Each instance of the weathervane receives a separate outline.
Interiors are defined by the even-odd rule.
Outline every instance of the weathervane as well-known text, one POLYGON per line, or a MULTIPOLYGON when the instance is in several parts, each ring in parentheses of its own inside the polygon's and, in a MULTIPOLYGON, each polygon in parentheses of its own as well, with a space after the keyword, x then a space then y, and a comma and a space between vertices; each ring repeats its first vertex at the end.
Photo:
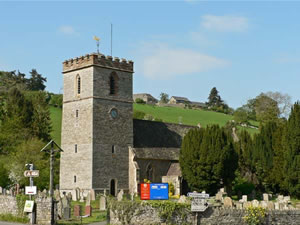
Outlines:
POLYGON ((92 38, 96 41, 97 47, 97 52, 99 55, 99 44, 100 38, 99 38, 96 36, 95 36, 92 38))

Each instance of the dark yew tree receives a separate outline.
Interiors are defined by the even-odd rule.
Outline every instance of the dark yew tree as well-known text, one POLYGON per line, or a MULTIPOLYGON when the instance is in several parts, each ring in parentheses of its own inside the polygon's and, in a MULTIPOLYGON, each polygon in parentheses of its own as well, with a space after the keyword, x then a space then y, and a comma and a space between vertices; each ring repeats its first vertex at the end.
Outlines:
POLYGON ((41 91, 45 90, 46 87, 44 83, 47 82, 47 78, 43 77, 42 75, 38 73, 36 69, 32 69, 32 71, 30 73, 30 77, 27 81, 27 85, 29 90, 34 91, 41 91))
POLYGON ((218 90, 217 91, 216 87, 213 87, 210 92, 208 99, 208 103, 207 103, 208 105, 214 107, 212 106, 217 106, 217 107, 222 105, 223 103, 223 101, 220 96, 218 90))

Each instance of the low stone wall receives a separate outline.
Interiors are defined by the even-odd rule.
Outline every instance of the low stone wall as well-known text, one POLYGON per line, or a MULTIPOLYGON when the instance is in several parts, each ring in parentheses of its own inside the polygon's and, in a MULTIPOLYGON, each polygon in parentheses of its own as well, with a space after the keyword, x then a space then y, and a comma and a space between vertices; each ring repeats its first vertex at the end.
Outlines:
MULTIPOLYGON (((35 199, 36 207, 36 223, 39 225, 50 225, 51 223, 51 201, 49 197, 39 197, 35 199)), ((0 214, 11 214, 17 216, 17 215, 22 212, 18 212, 18 207, 16 197, 12 196, 4 195, 0 195, 0 214)), ((56 204, 54 204, 54 212, 57 212, 56 208, 56 204)), ((57 217, 57 213, 55 213, 55 218, 57 217)), ((21 210, 23 211, 23 207, 21 210)))
MULTIPOLYGON (((110 207, 110 224, 115 225, 127 224, 134 225, 153 225, 164 224, 181 225, 196 224, 196 220, 198 221, 197 224, 204 225, 248 225, 244 222, 243 218, 245 215, 245 210, 233 209, 234 208, 213 207, 209 207, 206 211, 202 213, 198 213, 197 218, 195 213, 192 213, 189 209, 185 216, 179 212, 175 212, 170 220, 160 217, 159 209, 155 208, 148 204, 139 204, 139 207, 129 207, 125 209, 124 207, 110 207)), ((274 210, 270 211, 267 211, 264 224, 267 225, 300 225, 300 210, 274 210)), ((123 203, 115 203, 118 204, 125 204, 123 203)))
POLYGON ((18 210, 17 201, 15 197, 11 196, 0 195, 0 214, 7 214, 18 215, 18 210))

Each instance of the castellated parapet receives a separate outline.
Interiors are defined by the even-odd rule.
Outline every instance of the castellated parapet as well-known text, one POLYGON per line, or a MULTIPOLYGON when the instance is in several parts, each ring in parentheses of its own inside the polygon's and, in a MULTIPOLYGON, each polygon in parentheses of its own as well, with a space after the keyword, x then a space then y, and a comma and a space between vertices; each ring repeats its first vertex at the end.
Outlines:
POLYGON ((92 66, 96 66, 111 69, 130 72, 133 72, 133 61, 129 60, 123 59, 120 60, 118 57, 106 56, 102 54, 93 53, 91 54, 87 54, 84 56, 82 56, 70 59, 63 62, 63 73, 85 68, 92 66))

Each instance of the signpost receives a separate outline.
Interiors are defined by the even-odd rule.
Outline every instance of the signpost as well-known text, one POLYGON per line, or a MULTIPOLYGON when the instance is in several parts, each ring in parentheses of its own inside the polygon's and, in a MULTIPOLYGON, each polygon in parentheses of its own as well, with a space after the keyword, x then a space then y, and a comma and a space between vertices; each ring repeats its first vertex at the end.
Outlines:
POLYGON ((25 186, 25 194, 28 195, 36 195, 37 193, 37 187, 35 186, 25 186))
POLYGON ((24 176, 27 177, 39 177, 39 170, 25 170, 24 172, 24 176))
POLYGON ((190 192, 186 195, 189 197, 192 197, 191 207, 191 211, 194 212, 195 212, 195 224, 197 224, 198 218, 197 220, 198 214, 198 212, 204 212, 208 207, 207 199, 209 198, 209 194, 203 193, 190 192))

